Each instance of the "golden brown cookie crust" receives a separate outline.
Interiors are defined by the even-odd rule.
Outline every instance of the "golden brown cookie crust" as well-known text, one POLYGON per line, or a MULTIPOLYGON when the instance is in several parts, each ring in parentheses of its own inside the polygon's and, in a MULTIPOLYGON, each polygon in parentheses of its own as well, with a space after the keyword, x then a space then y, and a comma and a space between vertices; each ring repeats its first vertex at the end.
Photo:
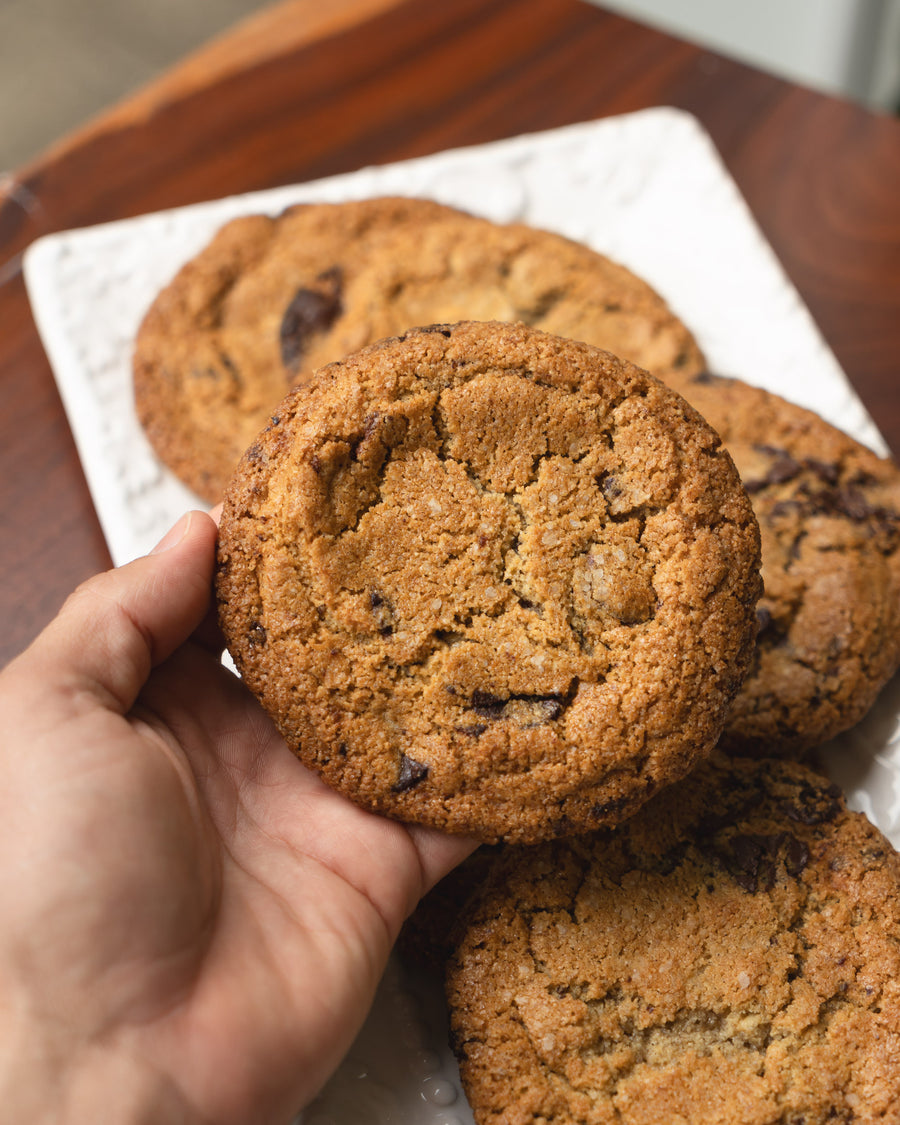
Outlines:
POLYGON ((704 365, 694 338, 648 285, 606 257, 560 236, 521 225, 498 225, 424 199, 381 198, 353 202, 296 206, 275 219, 257 214, 228 223, 156 298, 139 331, 133 358, 137 414, 160 459, 203 498, 217 503, 234 468, 291 384, 307 382, 313 370, 376 340, 418 324, 469 319, 522 321, 607 348, 662 376, 679 369, 701 371, 704 365))
POLYGON ((703 374, 690 377, 670 376, 666 381, 691 401, 718 432, 736 463, 761 526, 764 593, 757 610, 761 625, 753 666, 736 700, 723 737, 723 747, 736 754, 799 755, 851 727, 869 710, 881 688, 900 666, 900 469, 812 413, 771 393, 735 380, 703 374))
POLYGON ((333 785, 373 810, 489 840, 536 840, 618 821, 709 752, 744 673, 755 633, 758 533, 750 505, 718 437, 684 401, 648 374, 602 351, 520 325, 467 323, 416 330, 372 347, 319 372, 315 388, 290 394, 272 425, 247 452, 226 496, 220 532, 218 591, 223 629, 237 666, 299 756, 333 785))
POLYGON ((798 763, 739 760, 717 755, 691 777, 660 794, 616 831, 527 849, 510 849, 477 900, 447 977, 452 1029, 463 1081, 477 1125, 524 1125, 532 1122, 709 1125, 825 1125, 832 1122, 900 1122, 900 856, 863 815, 848 812, 834 786, 798 763))

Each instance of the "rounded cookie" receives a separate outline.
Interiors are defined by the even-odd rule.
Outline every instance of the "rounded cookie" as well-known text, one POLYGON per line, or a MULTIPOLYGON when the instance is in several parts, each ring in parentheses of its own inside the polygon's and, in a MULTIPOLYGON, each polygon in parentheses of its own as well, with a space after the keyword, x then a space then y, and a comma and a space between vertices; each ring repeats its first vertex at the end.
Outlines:
POLYGON ((292 384, 306 382, 314 369, 376 340, 418 324, 465 319, 522 321, 604 347, 662 376, 679 369, 703 370, 702 357, 689 332, 648 285, 604 256, 560 236, 521 225, 499 225, 426 200, 385 198, 343 203, 297 206, 274 218, 257 215, 232 220, 158 295, 140 327, 134 353, 134 386, 138 416, 160 459, 210 503, 218 501, 238 460, 292 384))
POLYGON ((665 790, 617 830, 508 852, 473 905, 468 929, 446 974, 452 1040, 477 1125, 523 1125, 540 1122, 633 1125, 823 1125, 834 1122, 900 1122, 900 856, 863 815, 849 812, 834 785, 797 762, 729 759, 718 753, 689 778, 665 790))
POLYGON ((881 688, 900 666, 900 469, 812 413, 762 389, 731 379, 702 374, 690 377, 669 376, 666 381, 686 397, 717 430, 734 459, 753 504, 761 528, 764 593, 758 607, 760 630, 753 666, 734 705, 723 738, 723 746, 733 753, 798 755, 849 728, 867 712, 881 688))
POLYGON ((749 501, 717 436, 686 402, 645 372, 603 351, 520 325, 466 323, 417 329, 320 370, 314 388, 289 394, 272 424, 246 453, 226 495, 220 531, 218 590, 222 626, 236 665, 298 755, 330 783, 370 809, 484 839, 529 841, 621 820, 661 786, 684 774, 715 742, 752 650, 758 581, 758 533, 749 501))

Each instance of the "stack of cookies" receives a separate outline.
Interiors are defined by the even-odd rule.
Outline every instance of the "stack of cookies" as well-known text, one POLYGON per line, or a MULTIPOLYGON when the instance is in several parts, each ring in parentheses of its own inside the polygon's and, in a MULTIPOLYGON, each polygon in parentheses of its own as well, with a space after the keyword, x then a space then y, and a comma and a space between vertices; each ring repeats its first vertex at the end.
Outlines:
POLYGON ((696 341, 646 283, 591 250, 546 232, 494 224, 421 200, 374 200, 237 220, 183 270, 146 316, 134 358, 138 412, 160 457, 211 502, 225 492, 217 585, 222 627, 237 668, 300 758, 347 797, 380 814, 473 836, 490 845, 432 894, 409 925, 404 943, 446 963, 452 1032, 465 1088, 478 1122, 736 1122, 900 1121, 900 860, 887 841, 801 758, 860 719, 900 662, 900 472, 818 418, 754 387, 708 375, 696 341))
POLYGON ((575 242, 518 224, 501 226, 426 200, 383 198, 349 203, 296 206, 275 218, 255 214, 230 222, 154 301, 139 331, 134 361, 135 396, 139 418, 160 459, 203 498, 217 504, 235 467, 290 387, 308 383, 316 369, 380 339, 402 333, 412 326, 465 319, 517 321, 610 350, 663 377, 676 372, 699 373, 705 365, 693 337, 649 286, 619 265, 575 242))

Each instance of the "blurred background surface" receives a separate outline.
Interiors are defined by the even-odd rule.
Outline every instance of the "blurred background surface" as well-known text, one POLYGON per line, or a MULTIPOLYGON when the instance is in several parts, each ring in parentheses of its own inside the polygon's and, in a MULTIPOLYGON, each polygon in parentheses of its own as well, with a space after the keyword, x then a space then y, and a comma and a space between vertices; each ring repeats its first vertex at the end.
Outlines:
MULTIPOLYGON (((148 81, 196 47, 265 5, 263 0, 0 0, 0 171, 20 167, 61 136, 148 81)), ((754 0, 750 4, 729 0, 605 0, 600 5, 814 88, 846 97, 886 112, 896 112, 900 99, 900 0, 754 0)))
POLYGON ((603 6, 823 92, 845 97, 875 109, 896 113, 900 99, 900 0, 752 0, 748 3, 737 0, 604 0, 603 6))

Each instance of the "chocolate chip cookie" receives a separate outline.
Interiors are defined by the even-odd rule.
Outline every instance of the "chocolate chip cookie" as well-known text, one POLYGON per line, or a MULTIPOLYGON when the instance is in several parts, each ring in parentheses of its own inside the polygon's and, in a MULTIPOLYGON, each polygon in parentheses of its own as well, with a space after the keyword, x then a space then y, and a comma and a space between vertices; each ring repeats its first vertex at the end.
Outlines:
POLYGON ((762 538, 764 595, 758 606, 760 630, 753 666, 735 703, 722 742, 733 753, 799 755, 855 724, 871 706, 881 688, 900 666, 900 470, 813 413, 740 381, 703 374, 690 377, 671 376, 666 380, 694 404, 719 433, 735 461, 758 517, 762 538))
POLYGON ((526 842, 617 822, 700 760, 716 740, 752 653, 758 593, 758 528, 732 462, 714 432, 684 400, 645 372, 598 349, 519 325, 471 322, 413 330, 320 370, 313 386, 290 393, 270 426, 247 451, 227 491, 220 532, 218 590, 222 627, 236 665, 298 755, 330 784, 374 811, 491 841, 526 842))
POLYGON ((557 235, 519 225, 499 225, 426 200, 385 198, 345 203, 298 206, 273 219, 259 214, 230 222, 160 293, 142 322, 134 353, 134 385, 138 416, 158 456, 184 481, 211 504, 220 500, 228 477, 291 385, 306 382, 314 369, 376 340, 419 324, 466 319, 521 321, 606 348, 662 376, 677 370, 702 371, 702 357, 691 335, 649 285, 605 257, 557 235))
POLYGON ((615 831, 508 852, 479 896, 447 976, 453 1043, 477 1125, 606 1122, 622 1125, 822 1125, 833 1122, 900 1122, 900 856, 863 815, 849 812, 834 785, 797 762, 730 759, 718 753, 689 778, 666 790, 615 831))

